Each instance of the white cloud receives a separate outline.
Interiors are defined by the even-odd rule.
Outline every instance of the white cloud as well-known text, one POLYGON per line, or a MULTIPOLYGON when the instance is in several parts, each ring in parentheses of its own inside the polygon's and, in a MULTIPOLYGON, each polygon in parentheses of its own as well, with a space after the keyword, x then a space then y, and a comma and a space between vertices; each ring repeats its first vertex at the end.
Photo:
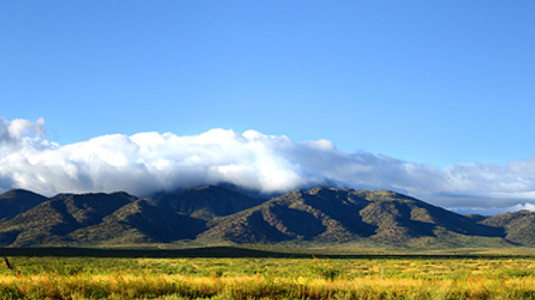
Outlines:
POLYGON ((266 193, 280 193, 295 189, 321 184, 328 181, 355 188, 390 189, 403 192, 443 207, 471 208, 532 208, 535 197, 535 159, 518 160, 505 165, 475 164, 455 164, 442 169, 430 164, 416 164, 382 155, 375 155, 365 151, 350 153, 340 151, 328 140, 309 141, 298 143, 291 141, 288 137, 268 135, 252 130, 240 134, 231 130, 215 129, 195 136, 181 136, 171 133, 144 132, 129 136, 119 134, 99 136, 87 141, 62 146, 49 142, 44 136, 44 121, 15 120, 11 121, 0 119, 0 189, 23 188, 47 195, 52 195, 59 192, 79 192, 124 190, 136 195, 147 195, 164 190, 168 191, 207 184, 231 183, 241 187, 266 193))
POLYGON ((40 119, 34 122, 27 120, 21 119, 17 119, 10 121, 5 120, 2 118, 0 118, 0 143, 4 144, 7 143, 11 143, 19 141, 24 137, 35 135, 42 135, 45 131, 43 127, 44 123, 44 119, 40 119))

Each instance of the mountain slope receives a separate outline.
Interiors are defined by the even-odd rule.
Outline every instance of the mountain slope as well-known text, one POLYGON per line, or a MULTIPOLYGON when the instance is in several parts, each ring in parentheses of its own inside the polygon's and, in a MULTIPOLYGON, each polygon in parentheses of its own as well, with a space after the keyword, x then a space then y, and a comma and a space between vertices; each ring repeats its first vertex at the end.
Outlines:
POLYGON ((128 244, 139 243, 165 243, 181 240, 195 239, 198 234, 206 230, 206 222, 214 217, 228 215, 263 202, 262 200, 213 186, 189 189, 179 194, 166 194, 155 200, 138 198, 121 192, 109 194, 100 193, 79 195, 73 194, 60 194, 48 199, 43 197, 44 202, 16 216, 0 225, 0 245, 21 246, 50 245, 128 244))
POLYGON ((263 200, 247 196, 240 193, 213 186, 205 186, 190 189, 178 194, 164 194, 155 199, 140 199, 122 207, 112 214, 103 219, 102 223, 80 229, 72 233, 70 237, 78 241, 88 243, 118 243, 122 244, 143 243, 166 243, 181 240, 190 240, 195 239, 197 235, 207 229, 207 221, 216 217, 229 215, 263 202, 263 200))
POLYGON ((373 191, 317 187, 307 190, 298 190, 267 200, 256 198, 219 187, 208 186, 186 190, 178 194, 163 194, 155 199, 140 199, 122 192, 107 194, 61 194, 48 198, 24 190, 13 190, 0 195, 0 203, 3 207, 0 224, 0 246, 50 246, 69 245, 80 246, 103 245, 129 245, 141 243, 173 243, 178 241, 211 244, 216 242, 284 244, 330 245, 342 243, 353 243, 371 246, 378 245, 389 245, 415 247, 476 247, 512 245, 535 245, 535 213, 526 211, 489 217, 460 215, 411 197, 390 191, 373 191))
POLYGON ((3 193, 5 194, 0 195, 0 223, 12 218, 19 214, 24 212, 34 207, 43 202, 49 200, 45 197, 37 194, 26 190, 18 189, 14 189, 3 193))
POLYGON ((157 199, 157 206, 164 207, 185 215, 205 220, 211 219, 215 217, 230 215, 262 203, 266 200, 251 197, 241 193, 214 186, 204 186, 202 187, 189 189, 179 194, 166 194, 157 199))
POLYGON ((107 194, 99 193, 97 194, 70 195, 54 200, 48 200, 32 208, 1 224, 0 225, 0 245, 22 246, 63 244, 73 241, 67 237, 67 234, 83 227, 93 225, 101 222, 103 217, 112 213, 124 205, 130 202, 136 198, 125 193, 121 193, 107 194))
POLYGON ((486 218, 479 223, 489 226, 492 226, 498 228, 503 228, 506 234, 505 238, 510 241, 518 244, 527 245, 535 245, 535 212, 523 210, 512 213, 506 213, 486 218))
POLYGON ((194 239, 198 234, 206 229, 206 221, 181 214, 165 208, 159 207, 156 202, 150 199, 139 199, 120 208, 118 210, 104 218, 101 223, 82 228, 69 235, 72 239, 85 243, 101 243, 124 244, 147 243, 166 243, 178 240, 189 239, 194 239))
POLYGON ((305 191, 295 191, 270 200, 260 205, 233 215, 216 219, 210 222, 211 228, 199 236, 204 240, 228 240, 239 243, 275 243, 289 241, 309 241, 333 243, 360 240, 368 238, 378 241, 405 243, 417 238, 426 237, 437 239, 439 234, 477 236, 499 238, 504 236, 503 229, 478 224, 472 219, 446 210, 407 196, 388 191, 363 191, 331 189, 318 187, 305 191))

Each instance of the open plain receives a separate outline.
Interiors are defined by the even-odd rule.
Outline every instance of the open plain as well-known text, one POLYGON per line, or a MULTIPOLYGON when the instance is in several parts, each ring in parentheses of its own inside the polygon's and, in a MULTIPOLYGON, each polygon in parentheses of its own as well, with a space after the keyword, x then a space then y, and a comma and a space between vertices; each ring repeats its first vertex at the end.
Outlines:
POLYGON ((280 252, 245 248, 218 247, 214 248, 184 249, 179 252, 151 250, 116 250, 94 251, 86 249, 68 256, 58 256, 54 249, 35 249, 20 256, 6 256, 11 268, 4 264, 0 270, 0 298, 5 299, 246 299, 503 299, 535 298, 535 258, 531 249, 524 248, 492 250, 488 249, 464 249, 429 252, 398 253, 363 250, 350 255, 339 249, 315 249, 280 252))

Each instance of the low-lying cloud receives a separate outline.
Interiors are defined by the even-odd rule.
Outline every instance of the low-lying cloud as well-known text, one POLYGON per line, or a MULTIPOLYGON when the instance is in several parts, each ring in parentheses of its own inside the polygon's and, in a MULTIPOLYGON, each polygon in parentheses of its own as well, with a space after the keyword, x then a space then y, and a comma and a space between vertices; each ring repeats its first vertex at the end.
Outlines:
POLYGON ((267 135, 251 130, 241 133, 217 128, 195 136, 181 136, 171 133, 144 132, 129 136, 119 134, 99 136, 87 141, 66 145, 59 145, 46 139, 43 121, 14 120, 8 121, 0 118, 0 191, 16 188, 24 188, 49 196, 62 192, 109 192, 121 190, 140 196, 209 184, 232 184, 242 188, 266 194, 280 193, 316 185, 333 184, 354 188, 379 189, 390 189, 408 194, 440 206, 462 210, 479 209, 504 211, 502 210, 534 209, 535 189, 535 159, 516 160, 504 165, 478 164, 457 164, 442 168, 428 164, 417 164, 382 155, 377 155, 364 151, 353 153, 338 151, 330 141, 322 140, 297 143, 284 136, 267 135))

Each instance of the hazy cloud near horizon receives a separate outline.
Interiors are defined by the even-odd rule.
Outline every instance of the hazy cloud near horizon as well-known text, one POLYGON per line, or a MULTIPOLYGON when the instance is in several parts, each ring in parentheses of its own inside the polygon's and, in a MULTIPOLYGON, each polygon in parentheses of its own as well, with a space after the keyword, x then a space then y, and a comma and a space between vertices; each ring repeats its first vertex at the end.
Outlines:
POLYGON ((20 119, 9 121, 0 118, 0 192, 13 188, 24 188, 49 196, 62 192, 109 192, 123 190, 138 196, 143 196, 162 191, 169 191, 201 185, 227 183, 266 194, 286 192, 295 189, 330 183, 353 188, 380 189, 390 189, 408 194, 439 206, 463 210, 478 208, 485 210, 502 210, 534 209, 535 189, 535 159, 516 160, 504 165, 478 164, 456 164, 441 168, 435 165, 413 163, 382 155, 377 155, 364 151, 350 153, 339 151, 330 141, 320 140, 297 143, 284 136, 267 135, 251 130, 240 134, 231 130, 215 129, 195 136, 181 136, 171 133, 144 132, 129 136, 119 134, 99 136, 86 141, 67 145, 59 145, 47 140, 42 118, 35 122, 20 119))

